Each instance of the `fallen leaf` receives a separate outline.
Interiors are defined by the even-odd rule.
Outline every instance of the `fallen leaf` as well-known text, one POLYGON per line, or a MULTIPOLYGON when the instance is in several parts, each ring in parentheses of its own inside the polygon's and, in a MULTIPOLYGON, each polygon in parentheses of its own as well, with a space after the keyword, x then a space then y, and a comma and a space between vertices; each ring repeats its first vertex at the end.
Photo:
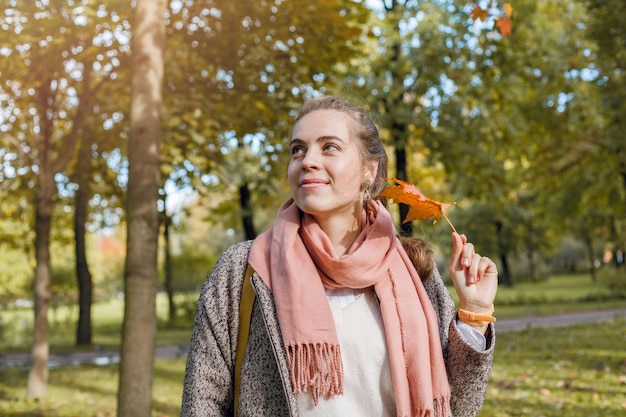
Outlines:
POLYGON ((386 180, 394 181, 397 185, 387 187, 382 191, 381 196, 391 199, 396 203, 401 203, 409 205, 409 210, 402 222, 406 223, 413 220, 424 220, 434 216, 434 224, 443 216, 455 233, 456 230, 444 212, 455 203, 443 203, 428 198, 414 185, 404 181, 394 178, 386 178, 386 180))

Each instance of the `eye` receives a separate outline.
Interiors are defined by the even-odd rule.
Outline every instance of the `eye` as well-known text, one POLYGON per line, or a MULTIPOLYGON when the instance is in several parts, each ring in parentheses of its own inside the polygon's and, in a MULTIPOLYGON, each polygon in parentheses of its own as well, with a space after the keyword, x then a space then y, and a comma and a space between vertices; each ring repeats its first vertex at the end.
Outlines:
POLYGON ((291 155, 293 158, 298 157, 304 155, 305 151, 304 147, 299 145, 295 145, 290 148, 291 155))
POLYGON ((332 152, 340 150, 340 147, 337 145, 333 143, 328 143, 324 145, 323 150, 326 151, 330 151, 332 152))

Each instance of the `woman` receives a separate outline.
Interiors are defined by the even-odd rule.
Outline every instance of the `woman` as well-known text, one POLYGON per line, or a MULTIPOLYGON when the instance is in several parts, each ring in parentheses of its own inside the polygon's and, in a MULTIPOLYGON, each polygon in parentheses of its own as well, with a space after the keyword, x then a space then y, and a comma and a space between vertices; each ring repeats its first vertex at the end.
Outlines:
POLYGON ((375 124, 361 108, 336 97, 323 97, 306 102, 295 122, 290 142, 291 159, 287 169, 292 197, 280 207, 273 227, 251 242, 240 243, 226 250, 210 274, 200 296, 188 359, 183 393, 182 416, 226 416, 234 414, 234 380, 241 292, 248 265, 254 270, 250 278, 256 295, 240 382, 238 416, 475 416, 482 405, 492 361, 495 338, 491 315, 497 286, 497 269, 492 261, 479 255, 465 237, 454 233, 449 270, 459 298, 460 315, 435 268, 431 277, 423 283, 395 232, 391 215, 377 197, 384 187, 388 161, 375 124))

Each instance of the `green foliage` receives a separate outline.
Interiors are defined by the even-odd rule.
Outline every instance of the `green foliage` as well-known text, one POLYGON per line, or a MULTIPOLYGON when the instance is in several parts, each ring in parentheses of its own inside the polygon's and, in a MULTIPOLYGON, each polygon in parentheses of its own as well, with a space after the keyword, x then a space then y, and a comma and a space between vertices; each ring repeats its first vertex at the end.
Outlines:
POLYGON ((2 346, 1 351, 5 352, 17 347, 20 349, 27 349, 31 342, 32 336, 32 313, 31 309, 11 310, 4 308, 4 314, 0 315, 0 338, 2 346))
POLYGON ((201 3, 182 2, 170 10, 167 17, 168 42, 166 66, 165 123, 167 127, 163 145, 164 154, 162 160, 164 174, 179 187, 190 186, 197 192, 212 199, 220 199, 220 204, 211 203, 210 209, 226 227, 240 227, 242 217, 255 214, 280 194, 287 137, 294 110, 306 97, 323 88, 330 88, 338 59, 348 59, 359 52, 361 25, 370 11, 362 3, 343 0, 307 3, 301 7, 292 2, 262 2, 247 0, 233 4, 222 2, 210 8, 201 3), (239 188, 245 184, 252 192, 251 201, 240 201, 239 188), (252 212, 242 208, 242 204, 250 204, 252 212))
POLYGON ((185 247, 180 253, 173 255, 171 260, 172 264, 173 284, 175 292, 199 292, 200 288, 207 278, 217 259, 215 255, 198 251, 190 247, 185 247))
POLYGON ((8 248, 5 246, 0 245, 0 253, 3 253, 0 257, 0 305, 5 305, 9 302, 18 298, 28 298, 32 297, 32 275, 33 277, 32 259, 21 249, 8 248))
MULTIPOLYGON (((622 222, 625 215, 623 124, 623 25, 623 1, 519 1, 514 4, 515 23, 512 35, 504 38, 471 20, 467 2, 450 0, 439 2, 389 1, 374 14, 361 2, 335 0, 298 7, 290 2, 267 3, 248 0, 233 5, 218 2, 209 10, 204 3, 178 2, 166 13, 168 40, 163 121, 167 125, 161 157, 162 173, 180 188, 191 187, 209 198, 207 217, 238 232, 241 228, 239 185, 248 184, 259 231, 271 225, 277 203, 287 197, 283 168, 286 164, 285 141, 295 109, 305 97, 316 92, 346 92, 371 109, 380 123, 391 154, 401 147, 407 151, 408 179, 439 201, 458 201, 464 230, 485 243, 480 252, 495 257, 503 254, 536 252, 546 259, 567 233, 602 244, 612 239, 619 248, 625 243, 607 235, 609 218, 622 222), (503 225, 497 237, 494 222, 503 225)), ((124 220, 122 189, 125 185, 125 154, 128 126, 130 8, 122 1, 111 1, 105 6, 89 3, 80 8, 11 1, 0 8, 1 67, 0 100, 2 104, 0 241, 24 248, 32 246, 32 197, 38 153, 35 137, 24 132, 42 131, 33 115, 42 113, 42 93, 48 92, 54 133, 51 155, 62 155, 75 127, 80 141, 91 145, 92 157, 90 222, 94 228, 124 220), (85 68, 92 68, 91 81, 80 78, 85 68)), ((73 209, 72 196, 76 180, 74 160, 57 177, 59 206, 53 215, 53 239, 67 239, 73 209)), ((2 289, 15 287, 1 278, 2 289)))
POLYGON ((598 281, 609 289, 612 295, 616 297, 620 297, 626 299, 626 268, 620 267, 605 266, 597 272, 598 281))

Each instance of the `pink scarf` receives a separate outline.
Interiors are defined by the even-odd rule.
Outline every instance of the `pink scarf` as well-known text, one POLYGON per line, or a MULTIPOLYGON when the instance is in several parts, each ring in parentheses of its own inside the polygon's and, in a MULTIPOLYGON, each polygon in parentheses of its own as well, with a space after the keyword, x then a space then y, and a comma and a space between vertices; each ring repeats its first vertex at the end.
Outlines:
POLYGON ((380 303, 385 330, 398 416, 434 416, 433 403, 437 404, 437 416, 448 416, 450 394, 439 336, 438 319, 420 279, 396 236, 393 221, 389 213, 380 202, 370 201, 369 224, 365 224, 365 214, 362 223, 363 229, 347 253, 338 258, 328 237, 310 215, 301 213, 291 198, 279 210, 273 228, 260 235, 253 243, 249 258, 250 264, 273 292, 284 344, 288 356, 294 393, 310 391, 316 404, 320 396, 327 397, 343 394, 343 372, 340 349, 332 315, 324 289, 341 287, 362 288, 373 286, 380 303))

